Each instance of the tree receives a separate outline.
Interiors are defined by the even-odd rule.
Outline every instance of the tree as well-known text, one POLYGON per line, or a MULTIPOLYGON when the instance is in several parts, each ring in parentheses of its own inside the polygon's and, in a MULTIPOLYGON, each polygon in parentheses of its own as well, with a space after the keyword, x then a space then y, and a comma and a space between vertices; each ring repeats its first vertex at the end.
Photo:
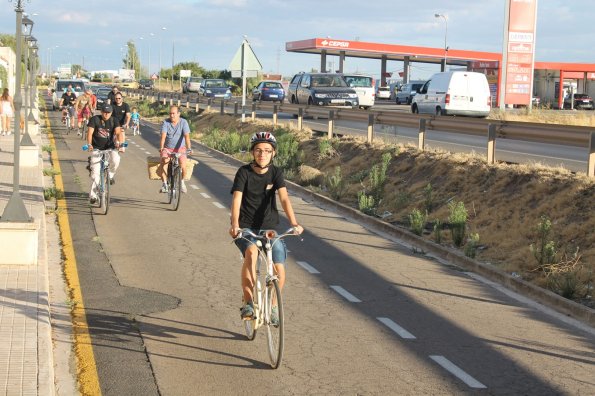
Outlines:
POLYGON ((122 60, 124 68, 128 67, 130 69, 135 69, 135 77, 139 80, 142 76, 142 66, 140 58, 138 55, 134 41, 130 40, 127 43, 127 48, 128 50, 125 58, 122 60))
POLYGON ((75 64, 73 64, 71 69, 73 75, 82 76, 85 74, 85 71, 81 65, 75 64))

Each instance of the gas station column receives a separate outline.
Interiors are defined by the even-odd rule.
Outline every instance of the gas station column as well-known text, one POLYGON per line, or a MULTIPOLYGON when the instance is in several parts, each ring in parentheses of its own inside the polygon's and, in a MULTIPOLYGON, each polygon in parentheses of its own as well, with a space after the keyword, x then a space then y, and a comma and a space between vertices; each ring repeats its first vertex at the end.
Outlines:
POLYGON ((403 74, 403 83, 405 83, 405 84, 409 82, 409 70, 410 58, 409 56, 405 56, 403 62, 404 67, 403 74))
POLYGON ((327 53, 326 50, 321 50, 321 65, 320 69, 321 73, 325 73, 326 71, 326 57, 327 53))
POLYGON ((379 86, 386 86, 386 73, 387 59, 386 55, 382 55, 381 62, 381 85, 379 86))
POLYGON ((345 52, 346 51, 340 51, 339 60, 339 73, 343 73, 344 68, 345 52))
POLYGON ((446 59, 443 58, 441 61, 441 72, 445 72, 446 70, 446 59))

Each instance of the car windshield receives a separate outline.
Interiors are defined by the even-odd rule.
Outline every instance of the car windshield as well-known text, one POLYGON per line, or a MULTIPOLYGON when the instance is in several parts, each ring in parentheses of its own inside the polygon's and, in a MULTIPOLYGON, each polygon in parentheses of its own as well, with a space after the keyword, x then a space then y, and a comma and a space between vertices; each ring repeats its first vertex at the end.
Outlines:
POLYGON ((188 80, 189 83, 194 83, 192 82, 200 83, 202 80, 202 78, 194 77, 190 77, 188 80))
POLYGON ((348 86, 344 79, 340 76, 336 75, 337 76, 312 76, 312 87, 346 87, 348 86))
POLYGON ((282 88, 281 84, 280 83, 272 82, 267 82, 263 84, 263 87, 268 88, 282 88))
POLYGON ((588 95, 586 94, 574 94, 575 99, 584 99, 588 98, 588 95))
POLYGON ((84 83, 81 81, 76 82, 70 81, 58 81, 57 84, 57 91, 64 91, 71 84, 75 92, 82 92, 84 89, 84 83))
POLYGON ((413 84, 411 89, 412 91, 416 91, 416 92, 420 90, 422 88, 423 84, 413 84))
POLYGON ((344 76, 345 80, 348 85, 355 87, 362 87, 369 88, 373 86, 373 80, 371 77, 361 76, 344 76))
POLYGON ((222 88, 226 87, 225 81, 223 80, 207 80, 205 83, 205 87, 210 88, 222 88))
POLYGON ((108 95, 111 91, 111 89, 100 89, 96 91, 96 96, 101 97, 107 97, 108 95))
POLYGON ((379 87, 378 90, 381 91, 389 91, 389 87, 379 87))

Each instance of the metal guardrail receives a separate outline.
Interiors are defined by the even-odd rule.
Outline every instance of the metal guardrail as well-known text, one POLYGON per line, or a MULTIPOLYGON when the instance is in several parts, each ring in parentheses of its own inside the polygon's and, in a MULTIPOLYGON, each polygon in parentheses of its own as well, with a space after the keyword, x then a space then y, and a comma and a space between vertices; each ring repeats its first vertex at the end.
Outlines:
MULTIPOLYGON (((334 124, 337 119, 367 123, 367 138, 369 142, 374 141, 374 125, 379 124, 414 128, 418 128, 418 148, 424 151, 426 130, 439 130, 455 133, 486 137, 488 163, 495 163, 495 156, 496 139, 511 139, 576 147, 587 148, 588 152, 587 165, 587 175, 595 179, 595 128, 589 127, 483 119, 424 115, 390 111, 368 111, 356 109, 317 107, 284 103, 278 104, 263 102, 256 102, 246 106, 245 113, 255 120, 257 111, 269 112, 273 114, 273 122, 276 126, 279 113, 288 113, 297 117, 297 125, 300 130, 303 126, 303 118, 307 116, 328 118, 328 136, 332 137, 334 133, 334 124)), ((242 113, 241 104, 236 101, 201 97, 197 94, 188 94, 126 89, 124 90, 138 98, 161 102, 165 105, 172 104, 189 108, 212 110, 218 109, 223 115, 228 107, 233 107, 233 114, 238 115, 242 113)))

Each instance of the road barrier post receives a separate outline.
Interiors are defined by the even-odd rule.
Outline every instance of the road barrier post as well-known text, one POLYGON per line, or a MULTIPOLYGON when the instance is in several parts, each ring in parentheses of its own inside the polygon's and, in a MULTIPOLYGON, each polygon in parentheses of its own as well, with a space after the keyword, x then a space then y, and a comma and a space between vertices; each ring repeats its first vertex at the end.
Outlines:
POLYGON ((273 123, 274 127, 277 127, 278 123, 278 105, 274 104, 276 105, 273 105, 273 123))
POLYGON ((300 132, 303 128, 303 108, 300 107, 298 110, 298 123, 297 127, 300 132))
POLYGON ((239 106, 238 102, 234 102, 234 116, 237 116, 238 114, 238 104, 239 106))
POLYGON ((180 98, 179 100, 178 98, 177 103, 178 109, 180 107, 181 103, 180 98))
POLYGON ((372 143, 374 135, 374 123, 375 121, 373 112, 368 115, 368 122, 367 135, 367 139, 368 143, 372 143))
POLYGON ((334 124, 334 118, 335 114, 334 110, 330 110, 329 112, 328 119, 328 136, 327 134, 328 139, 332 139, 333 138, 334 124))
POLYGON ((253 102, 252 104, 251 115, 252 121, 255 121, 256 119, 256 103, 253 102))
POLYGON ((418 148, 421 152, 425 150, 425 143, 426 123, 426 119, 422 117, 419 121, 418 142, 418 148))
POLYGON ((195 105, 195 112, 198 113, 199 111, 199 103, 197 100, 197 103, 195 105))
POLYGON ((495 124, 489 124, 488 127, 488 137, 487 156, 487 160, 488 164, 494 164, 495 162, 495 153, 496 135, 497 125, 495 124))
POLYGON ((163 105, 165 106, 167 102, 166 101, 166 97, 163 97, 163 105))
POLYGON ((590 132, 589 145, 588 173, 587 171, 587 173, 589 178, 595 178, 595 132, 590 132))
POLYGON ((221 100, 220 105, 220 114, 223 115, 225 114, 225 107, 224 100, 221 100))
POLYGON ((211 110, 212 102, 212 98, 208 98, 207 101, 207 110, 209 111, 211 110))
POLYGON ((169 103, 171 107, 173 104, 173 98, 170 98, 169 103))
POLYGON ((186 108, 189 109, 190 107, 190 103, 188 99, 188 97, 186 103, 186 108))

